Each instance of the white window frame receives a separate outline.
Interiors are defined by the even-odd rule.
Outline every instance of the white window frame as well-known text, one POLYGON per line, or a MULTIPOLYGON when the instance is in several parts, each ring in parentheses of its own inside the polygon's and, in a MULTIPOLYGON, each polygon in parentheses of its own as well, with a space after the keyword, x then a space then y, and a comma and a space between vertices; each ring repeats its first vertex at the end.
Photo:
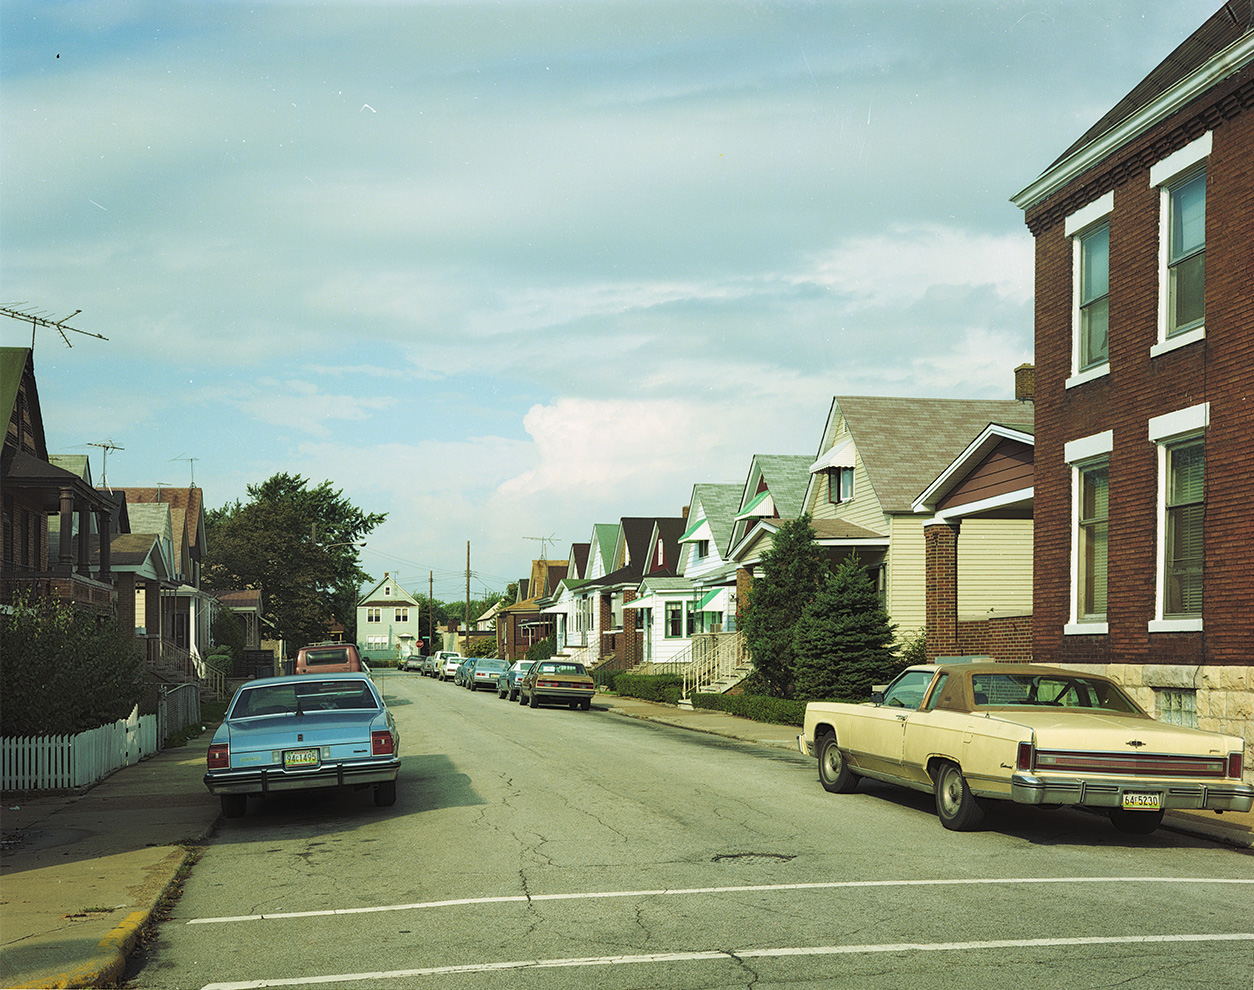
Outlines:
MULTIPOLYGON (((1064 625, 1064 635, 1107 635, 1109 631, 1109 621, 1080 621, 1079 608, 1081 556, 1080 527, 1083 470, 1103 460, 1108 461, 1113 448, 1113 430, 1104 432, 1067 442, 1064 446, 1065 459, 1072 469, 1071 546, 1071 559, 1069 621, 1064 625)), ((1107 570, 1109 576, 1109 547, 1108 543, 1107 570)), ((1107 592, 1109 601, 1109 577, 1107 592)))
POLYGON ((1209 402, 1155 417, 1148 422, 1148 439, 1157 446, 1158 468, 1158 486, 1156 520, 1157 532, 1156 546, 1155 617, 1148 624, 1148 632, 1199 632, 1203 630, 1203 618, 1164 618, 1166 597, 1165 585, 1169 456, 1169 448, 1181 442, 1204 436, 1209 423, 1209 402))
POLYGON ((1159 293, 1157 342, 1149 349, 1152 358, 1204 339, 1206 323, 1168 338, 1170 322, 1169 306, 1170 252, 1170 213, 1172 188, 1188 173, 1205 167, 1212 150, 1212 132, 1208 131, 1199 138, 1150 167, 1150 186, 1159 190, 1160 206, 1159 235, 1159 293))
POLYGON ((1110 329, 1108 320, 1108 357, 1106 362, 1081 372, 1081 315, 1080 311, 1082 271, 1081 240, 1100 224, 1109 224, 1114 202, 1114 195, 1112 191, 1067 216, 1064 226, 1066 235, 1072 241, 1072 307, 1071 330, 1072 352, 1072 373, 1065 383, 1066 389, 1109 375, 1109 343, 1110 329))

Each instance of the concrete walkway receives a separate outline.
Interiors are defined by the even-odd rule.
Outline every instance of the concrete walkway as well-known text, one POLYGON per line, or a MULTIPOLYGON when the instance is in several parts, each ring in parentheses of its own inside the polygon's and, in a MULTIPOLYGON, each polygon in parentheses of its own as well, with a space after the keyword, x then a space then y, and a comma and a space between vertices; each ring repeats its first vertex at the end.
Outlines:
MULTIPOLYGON (((207 732, 188 747, 166 751, 138 765, 121 770, 84 793, 29 796, 6 795, 0 813, 0 987, 75 988, 116 986, 125 971, 126 959, 169 891, 176 890, 183 872, 194 862, 197 847, 211 833, 219 814, 219 803, 203 787, 205 753, 211 734, 207 732)), ((758 723, 721 713, 688 709, 598 694, 593 705, 618 716, 653 721, 764 746, 796 751, 796 727, 758 723)), ((1254 815, 1168 812, 1163 827, 1216 840, 1238 848, 1254 847, 1254 815)))

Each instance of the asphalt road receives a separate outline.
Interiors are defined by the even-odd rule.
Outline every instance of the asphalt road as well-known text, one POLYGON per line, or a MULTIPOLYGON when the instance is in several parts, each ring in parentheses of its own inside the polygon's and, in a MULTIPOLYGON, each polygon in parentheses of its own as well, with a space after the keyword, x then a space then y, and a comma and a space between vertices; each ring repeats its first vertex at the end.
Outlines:
POLYGON ((375 809, 369 794, 289 796, 251 805, 246 818, 223 822, 129 985, 136 988, 290 987, 573 988, 841 987, 864 988, 1198 988, 1251 990, 1254 976, 1254 856, 1164 831, 1142 838, 1117 833, 1104 818, 1075 811, 998 810, 984 831, 954 834, 939 826, 929 797, 865 782, 855 795, 828 795, 818 786, 815 762, 793 754, 594 711, 533 710, 409 673, 383 682, 402 731, 403 765, 397 806, 375 809))

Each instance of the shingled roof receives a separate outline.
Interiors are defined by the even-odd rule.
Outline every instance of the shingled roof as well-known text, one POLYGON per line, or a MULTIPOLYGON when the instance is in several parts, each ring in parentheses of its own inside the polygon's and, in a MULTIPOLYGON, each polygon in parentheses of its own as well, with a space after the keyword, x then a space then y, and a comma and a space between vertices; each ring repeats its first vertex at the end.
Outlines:
POLYGON ((913 502, 990 423, 1014 425, 1031 432, 1035 409, 1031 401, 837 396, 833 403, 833 417, 841 414, 884 513, 911 513, 913 502))

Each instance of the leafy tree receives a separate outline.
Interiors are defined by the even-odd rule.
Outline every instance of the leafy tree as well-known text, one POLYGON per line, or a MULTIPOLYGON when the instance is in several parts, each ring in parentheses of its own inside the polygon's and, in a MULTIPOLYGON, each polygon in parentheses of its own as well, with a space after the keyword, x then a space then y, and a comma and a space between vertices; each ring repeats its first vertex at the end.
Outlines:
POLYGON ((525 657, 526 660, 536 662, 548 659, 553 656, 556 651, 556 645, 555 638, 548 637, 533 644, 527 651, 525 657))
POLYGON ((206 557, 202 573, 203 586, 216 590, 247 588, 260 590, 263 613, 295 647, 324 639, 334 619, 346 628, 346 639, 355 640, 357 599, 361 585, 370 580, 370 575, 360 568, 355 544, 386 519, 386 514, 361 512, 326 481, 311 489, 301 476, 279 473, 261 484, 248 486, 249 502, 238 502, 206 513, 206 557))
POLYGON ((795 662, 794 628, 807 606, 819 592, 829 574, 829 570, 821 550, 814 542, 815 535, 807 514, 796 520, 784 523, 776 534, 770 549, 762 554, 761 573, 755 576, 741 620, 741 626, 756 672, 774 697, 789 697, 793 686, 795 662))
POLYGON ((495 636, 480 636, 471 639, 469 651, 469 655, 473 657, 486 658, 495 658, 497 655, 497 645, 495 636))
POLYGON ((121 631, 115 616, 105 620, 55 599, 18 597, 8 614, 0 614, 0 686, 5 701, 0 709, 0 736, 21 736, 75 734, 128 717, 145 692, 147 682, 144 659, 132 636, 121 631))
POLYGON ((903 666, 893 651, 894 627, 882 606, 871 578, 855 557, 849 557, 836 568, 817 595, 809 602, 795 628, 796 697, 803 700, 834 699, 860 701, 868 697, 873 684, 888 680, 903 666))
POLYGON ((246 642, 246 632, 241 618, 231 609, 221 606, 214 617, 209 630, 214 644, 214 653, 225 653, 230 659, 228 670, 237 669, 243 658, 246 642))

